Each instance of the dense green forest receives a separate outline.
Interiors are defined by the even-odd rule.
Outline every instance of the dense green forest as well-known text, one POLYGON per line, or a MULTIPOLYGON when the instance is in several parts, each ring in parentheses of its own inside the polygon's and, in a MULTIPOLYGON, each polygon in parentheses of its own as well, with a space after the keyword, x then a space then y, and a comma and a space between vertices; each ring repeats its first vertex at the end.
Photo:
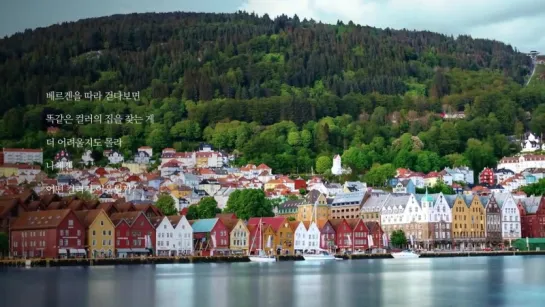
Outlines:
MULTIPOLYGON (((239 164, 250 162, 269 164, 276 172, 307 173, 312 168, 325 172, 333 154, 340 153, 356 175, 372 170, 377 182, 394 167, 406 167, 425 172, 447 166, 468 165, 478 170, 495 164, 498 158, 518 151, 517 145, 508 143, 507 136, 519 136, 529 130, 542 134, 545 128, 545 86, 539 83, 522 86, 532 69, 530 57, 501 42, 461 36, 456 38, 435 33, 373 28, 350 23, 331 25, 282 16, 275 19, 240 12, 235 14, 174 13, 117 15, 83 20, 19 33, 0 41, 0 97, 2 114, 0 137, 3 147, 43 147, 50 158, 59 149, 46 146, 48 124, 45 119, 48 114, 131 114, 145 117, 153 113, 155 123, 131 124, 63 124, 57 137, 122 138, 121 151, 130 157, 137 147, 147 144, 157 152, 166 146, 186 151, 195 149, 201 141, 209 142, 217 148, 235 153, 239 164), (139 101, 48 101, 46 92, 106 91, 141 92, 139 101), (442 113, 465 112, 463 120, 444 120, 438 115, 442 113)), ((76 155, 83 149, 69 148, 76 155)))

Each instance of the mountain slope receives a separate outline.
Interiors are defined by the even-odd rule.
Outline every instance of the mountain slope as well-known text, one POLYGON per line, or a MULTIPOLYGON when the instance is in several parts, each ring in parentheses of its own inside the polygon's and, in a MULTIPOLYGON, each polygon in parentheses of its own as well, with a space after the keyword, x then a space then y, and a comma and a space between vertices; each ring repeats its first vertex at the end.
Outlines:
MULTIPOLYGON (((0 123, 1 146, 44 147, 46 157, 52 157, 59 148, 46 146, 46 128, 52 125, 60 128, 59 137, 104 138, 122 138, 121 151, 129 158, 138 146, 149 145, 158 153, 163 147, 173 147, 179 150, 193 150, 201 142, 209 142, 219 149, 237 152, 239 163, 266 163, 278 172, 308 172, 313 167, 322 171, 327 170, 332 154, 343 153, 343 162, 354 170, 354 175, 367 171, 376 163, 425 171, 436 170, 444 166, 469 165, 478 171, 485 166, 493 166, 497 158, 517 151, 517 145, 508 143, 507 135, 520 135, 530 129, 537 133, 545 132, 545 109, 537 107, 545 102, 545 87, 540 85, 522 88, 532 63, 529 57, 500 42, 470 38, 466 36, 455 38, 435 33, 372 28, 347 24, 328 25, 284 16, 273 20, 244 13, 224 14, 169 13, 120 15, 78 21, 20 33, 0 41, 0 108, 4 115, 0 123), (45 121, 47 114, 100 114, 138 115, 143 118, 153 115, 156 123, 88 124, 52 124, 45 121), (65 92, 113 91, 140 92, 140 101, 108 101, 104 97, 97 101, 47 101, 46 92, 65 92), (441 113, 464 113, 465 118, 452 121, 437 116, 441 113)), ((371 173, 369 181, 381 183, 385 173, 379 169, 371 173)), ((68 148, 77 157, 84 148, 68 148)))
POLYGON ((313 86, 316 81, 323 80, 327 88, 341 97, 351 91, 364 93, 374 91, 386 94, 403 94, 407 89, 406 81, 411 77, 421 84, 433 76, 433 68, 437 66, 476 70, 485 68, 497 69, 521 84, 528 73, 529 59, 503 43, 461 37, 457 39, 430 32, 383 30, 352 25, 328 25, 282 17, 272 20, 242 13, 226 14, 167 13, 120 15, 72 22, 15 35, 0 41, 0 89, 3 111, 22 103, 27 104, 43 103, 47 91, 91 90, 104 91, 116 90, 141 91, 152 85, 152 80, 157 79, 154 96, 161 99, 172 93, 194 100, 209 100, 216 97, 235 98, 249 98, 281 95, 281 84, 297 87, 313 86))

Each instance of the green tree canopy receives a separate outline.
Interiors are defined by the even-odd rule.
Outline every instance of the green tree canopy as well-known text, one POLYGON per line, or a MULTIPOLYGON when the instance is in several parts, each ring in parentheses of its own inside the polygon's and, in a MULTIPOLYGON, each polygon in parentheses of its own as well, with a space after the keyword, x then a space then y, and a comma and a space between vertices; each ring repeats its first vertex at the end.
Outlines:
POLYGON ((270 217, 274 216, 272 205, 270 201, 265 197, 265 193, 261 190, 255 189, 246 189, 242 190, 237 190, 230 194, 226 207, 223 212, 230 213, 235 213, 239 218, 247 220, 251 217, 270 217))
POLYGON ((221 213, 221 208, 220 210, 217 206, 217 201, 212 197, 203 197, 199 202, 197 206, 198 218, 200 219, 204 219, 213 218, 215 217, 217 213, 221 213))
POLYGON ((403 230, 395 230, 391 233, 390 238, 390 243, 395 247, 401 248, 407 244, 407 239, 405 234, 403 230))
POLYGON ((316 172, 321 173, 319 174, 324 174, 331 170, 332 165, 332 161, 331 157, 327 156, 320 156, 316 161, 316 172))
POLYGON ((172 215, 176 215, 178 212, 176 208, 175 202, 173 198, 169 195, 165 193, 160 195, 156 203, 156 207, 161 210, 162 213, 167 216, 172 215))

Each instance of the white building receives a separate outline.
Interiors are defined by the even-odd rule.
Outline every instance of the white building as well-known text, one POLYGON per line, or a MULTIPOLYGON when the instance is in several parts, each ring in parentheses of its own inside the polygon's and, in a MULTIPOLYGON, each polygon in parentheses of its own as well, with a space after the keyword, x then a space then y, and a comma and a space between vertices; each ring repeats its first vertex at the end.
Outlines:
POLYGON ((307 231, 307 241, 306 248, 308 250, 316 250, 320 249, 320 237, 321 233, 318 227, 315 222, 311 222, 308 226, 307 231))
POLYGON ((515 173, 519 173, 526 169, 535 168, 545 168, 545 155, 537 155, 528 154, 524 155, 509 157, 505 157, 500 160, 497 166, 498 169, 505 169, 510 170, 515 173))
POLYGON ((501 209, 501 213, 502 235, 503 240, 515 240, 521 238, 521 222, 520 213, 515 200, 510 193, 501 193, 499 194, 495 194, 493 195, 501 209))
POLYGON ((448 174, 452 176, 452 181, 457 182, 463 182, 469 184, 474 184, 474 171, 471 169, 467 167, 459 167, 457 168, 452 169, 448 168, 445 168, 445 170, 448 174))
POLYGON ((334 175, 342 175, 342 163, 341 156, 337 154, 333 159, 333 164, 331 169, 331 173, 334 175))
POLYGON ((295 253, 301 252, 305 251, 308 247, 308 232, 303 222, 299 222, 299 223, 294 233, 294 249, 295 253))
POLYGON ((521 143, 521 152, 524 153, 533 152, 545 149, 545 145, 542 144, 540 138, 536 137, 533 133, 529 132, 531 133, 527 133, 525 138, 521 143))
POLYGON ((168 255, 172 256, 189 255, 193 253, 193 231, 191 226, 185 216, 169 216, 163 218, 156 230, 156 255, 168 255))
POLYGON ((134 162, 140 164, 149 164, 151 160, 153 151, 151 147, 147 146, 143 146, 138 148, 137 152, 134 157, 134 162))
POLYGON ((11 164, 24 163, 28 164, 37 163, 43 164, 43 149, 36 149, 14 148, 3 148, 4 160, 4 164, 11 164))
POLYGON ((82 156, 81 159, 82 164, 89 166, 94 165, 94 158, 92 158, 92 150, 88 149, 87 149, 82 156))
POLYGON ((124 160, 124 158, 122 154, 115 150, 105 150, 104 152, 104 156, 109 160, 109 164, 119 164, 123 162, 124 160))

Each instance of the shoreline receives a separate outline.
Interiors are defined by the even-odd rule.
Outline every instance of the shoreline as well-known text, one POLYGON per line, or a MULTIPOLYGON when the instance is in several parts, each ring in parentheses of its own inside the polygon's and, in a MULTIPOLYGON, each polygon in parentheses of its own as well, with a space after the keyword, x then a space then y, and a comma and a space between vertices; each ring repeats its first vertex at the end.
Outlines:
MULTIPOLYGON (((156 264, 210 263, 231 263, 250 262, 249 256, 212 256, 208 257, 198 256, 191 256, 187 257, 148 257, 128 258, 80 259, 29 259, 25 260, 21 259, 4 259, 0 260, 0 268, 9 267, 54 267, 77 266, 94 266, 117 265, 133 265, 156 264)), ((420 258, 443 258, 466 257, 505 256, 520 256, 545 255, 545 251, 500 251, 496 252, 454 252, 422 253, 420 258)), ((335 256, 346 260, 383 259, 394 259, 388 252, 387 254, 373 254, 351 255, 335 256)), ((282 256, 276 256, 278 261, 304 261, 303 256, 284 255, 282 256)))

